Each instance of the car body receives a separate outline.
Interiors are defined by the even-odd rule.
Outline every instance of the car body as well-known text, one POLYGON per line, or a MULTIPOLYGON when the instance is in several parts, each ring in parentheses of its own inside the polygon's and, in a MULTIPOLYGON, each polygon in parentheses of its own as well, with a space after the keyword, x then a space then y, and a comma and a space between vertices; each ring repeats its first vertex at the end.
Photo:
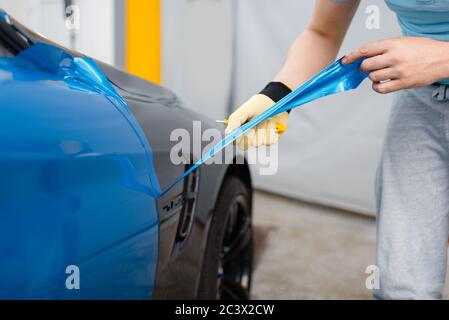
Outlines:
MULTIPOLYGON (((249 169, 242 155, 236 155, 234 163, 203 165, 166 192, 167 187, 187 170, 189 164, 175 164, 169 157, 174 143, 169 136, 176 128, 183 128, 193 135, 192 121, 201 121, 202 130, 218 126, 212 121, 183 107, 175 95, 166 89, 105 64, 64 48, 30 31, 0 9, 0 299, 99 299, 248 298, 251 274, 251 182, 249 169)), ((194 154, 184 152, 181 156, 191 161, 197 160, 194 154)))

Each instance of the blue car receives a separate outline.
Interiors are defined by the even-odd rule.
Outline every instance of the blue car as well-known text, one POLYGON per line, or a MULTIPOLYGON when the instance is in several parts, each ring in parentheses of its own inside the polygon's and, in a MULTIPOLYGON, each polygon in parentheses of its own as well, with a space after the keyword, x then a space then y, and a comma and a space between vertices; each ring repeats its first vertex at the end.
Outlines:
POLYGON ((193 135, 192 121, 200 121, 203 130, 217 127, 214 122, 183 107, 175 95, 168 90, 110 66, 57 45, 31 31, 0 9, 0 299, 248 299, 250 291, 253 247, 252 242, 251 211, 252 189, 249 169, 242 155, 236 155, 232 163, 203 165, 188 175, 179 183, 169 189, 170 184, 183 174, 197 158, 193 153, 182 151, 180 156, 189 161, 177 165, 169 159, 174 143, 169 136, 176 128, 183 128, 193 135))

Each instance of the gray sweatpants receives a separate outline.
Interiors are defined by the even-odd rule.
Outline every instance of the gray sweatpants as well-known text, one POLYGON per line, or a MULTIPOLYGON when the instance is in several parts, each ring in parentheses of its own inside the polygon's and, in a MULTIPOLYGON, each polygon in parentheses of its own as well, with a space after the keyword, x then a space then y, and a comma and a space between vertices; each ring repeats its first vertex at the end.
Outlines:
POLYGON ((446 274, 449 220, 449 87, 442 85, 433 85, 424 88, 405 90, 396 94, 391 114, 382 156, 376 180, 377 218, 377 265, 379 269, 380 288, 374 291, 374 297, 381 299, 441 299, 446 274))

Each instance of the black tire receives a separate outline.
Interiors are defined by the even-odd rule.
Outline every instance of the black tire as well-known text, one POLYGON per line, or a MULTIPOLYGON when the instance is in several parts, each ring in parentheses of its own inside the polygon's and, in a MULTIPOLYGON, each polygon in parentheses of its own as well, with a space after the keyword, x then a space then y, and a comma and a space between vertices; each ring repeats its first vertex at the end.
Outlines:
POLYGON ((253 241, 251 211, 251 194, 247 187, 237 176, 227 176, 224 181, 218 197, 208 235, 208 239, 203 263, 203 267, 198 296, 199 299, 213 299, 232 300, 249 299, 251 283, 253 252, 253 241))

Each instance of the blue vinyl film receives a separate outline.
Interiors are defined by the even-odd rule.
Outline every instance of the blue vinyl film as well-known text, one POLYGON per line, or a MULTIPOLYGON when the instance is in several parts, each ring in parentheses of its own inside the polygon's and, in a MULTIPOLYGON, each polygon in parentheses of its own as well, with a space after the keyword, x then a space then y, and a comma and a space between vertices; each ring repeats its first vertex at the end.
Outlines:
POLYGON ((225 137, 204 155, 180 177, 175 180, 171 185, 162 192, 163 195, 188 175, 231 143, 239 137, 258 124, 279 113, 298 107, 307 103, 325 96, 354 89, 358 87, 359 85, 368 75, 360 70, 360 66, 363 60, 361 59, 349 65, 343 65, 340 59, 335 62, 324 69, 305 83, 300 87, 282 99, 264 112, 243 125, 225 137))

